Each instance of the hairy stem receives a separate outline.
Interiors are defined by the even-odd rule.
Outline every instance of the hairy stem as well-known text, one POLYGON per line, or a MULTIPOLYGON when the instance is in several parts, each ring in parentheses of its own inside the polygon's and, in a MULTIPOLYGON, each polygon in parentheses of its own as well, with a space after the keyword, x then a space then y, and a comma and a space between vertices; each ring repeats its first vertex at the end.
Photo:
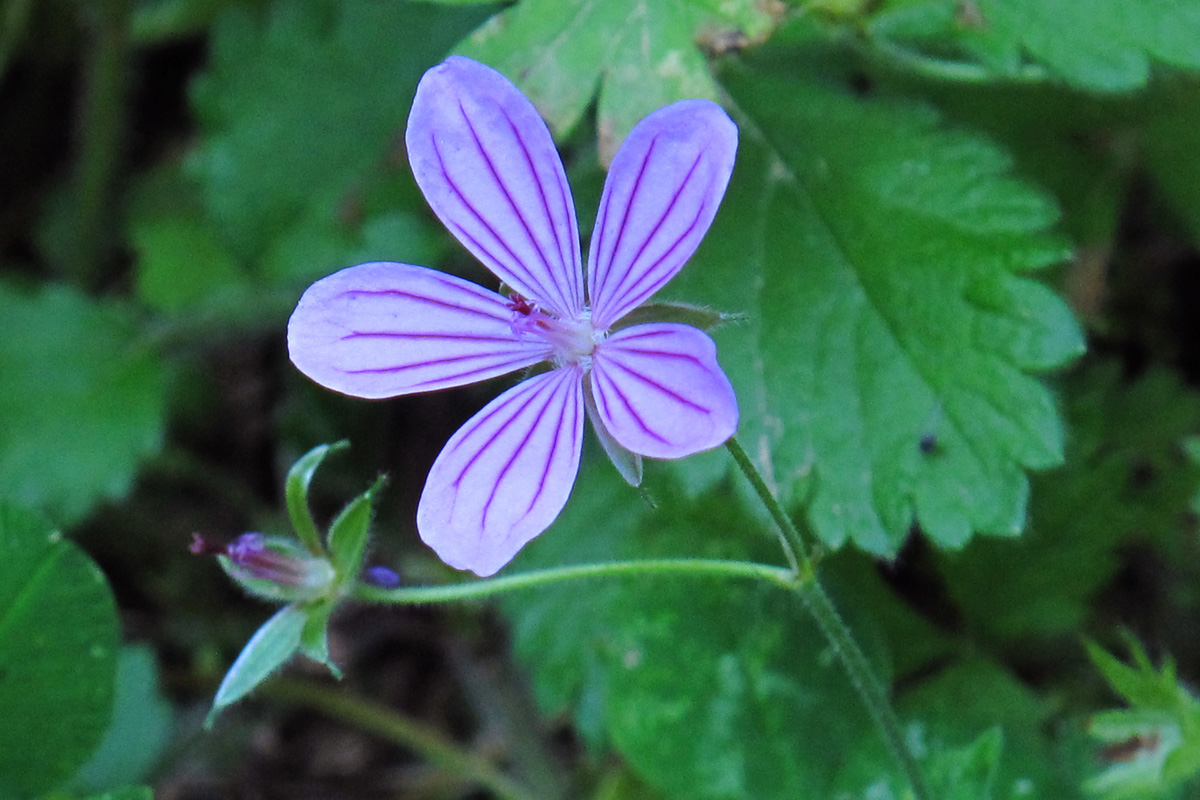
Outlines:
POLYGON ((916 800, 932 800, 922 772, 904 739, 900 723, 891 705, 886 689, 815 574, 810 553, 800 533, 736 438, 730 438, 725 445, 779 527, 786 550, 791 550, 789 558, 805 571, 792 586, 830 643, 880 731, 887 745, 904 772, 916 800))
POLYGON ((796 573, 784 568, 749 562, 702 559, 651 559, 629 561, 572 565, 533 571, 451 585, 384 589, 362 584, 355 587, 353 595, 358 599, 378 603, 406 604, 438 603, 487 598, 502 594, 566 581, 611 576, 657 574, 678 574, 762 580, 790 590, 798 584, 796 573))

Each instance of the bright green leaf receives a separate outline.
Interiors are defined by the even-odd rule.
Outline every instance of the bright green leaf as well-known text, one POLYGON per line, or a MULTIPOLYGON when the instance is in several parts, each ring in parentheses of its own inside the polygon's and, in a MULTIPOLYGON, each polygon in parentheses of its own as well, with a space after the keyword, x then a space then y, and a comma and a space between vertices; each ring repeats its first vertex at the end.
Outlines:
POLYGON ((121 648, 116 670, 115 698, 112 719, 99 746, 72 781, 72 786, 79 791, 99 791, 128 785, 146 779, 168 745, 172 729, 173 713, 171 705, 161 693, 154 652, 146 645, 131 645, 121 648))
POLYGON ((93 561, 36 515, 0 504, 0 796, 28 797, 49 790, 70 776, 96 747, 108 724, 112 708, 119 636, 116 608, 106 580, 93 561))
POLYGON ((777 22, 766 4, 755 0, 681 0, 651 4, 640 0, 524 0, 486 23, 458 48, 460 53, 495 67, 513 79, 538 108, 556 134, 565 134, 575 126, 599 88, 598 115, 601 160, 607 164, 632 127, 651 111, 681 98, 718 98, 719 93, 697 41, 706 41, 713 50, 765 38, 777 22))
POLYGON ((1064 302, 1022 273, 1063 260, 1069 250, 1047 231, 1058 215, 1050 200, 1010 176, 1007 156, 976 136, 942 128, 930 110, 901 102, 867 101, 809 83, 741 71, 728 77, 727 85, 746 117, 735 175, 715 224, 696 256, 669 289, 681 298, 699 298, 748 317, 748 323, 714 331, 721 360, 737 390, 743 413, 738 436, 791 504, 808 503, 808 520, 822 540, 836 546, 848 540, 874 553, 893 553, 915 523, 940 547, 961 547, 975 531, 1014 536, 1024 525, 1028 487, 1024 469, 1052 467, 1062 460, 1062 428, 1052 395, 1031 373, 1060 365, 1082 352, 1083 338, 1064 302))
POLYGON ((301 646, 301 637, 307 621, 307 615, 303 609, 295 605, 289 605, 282 608, 265 623, 250 639, 229 670, 218 689, 205 725, 210 727, 220 712, 255 689, 293 656, 301 646))
POLYGON ((128 490, 139 458, 155 452, 160 445, 163 425, 163 378, 156 354, 139 341, 136 322, 125 308, 89 299, 65 287, 50 286, 33 295, 0 283, 0 362, 3 366, 0 400, 0 495, 26 506, 38 508, 60 522, 79 520, 99 500, 118 497, 128 490))

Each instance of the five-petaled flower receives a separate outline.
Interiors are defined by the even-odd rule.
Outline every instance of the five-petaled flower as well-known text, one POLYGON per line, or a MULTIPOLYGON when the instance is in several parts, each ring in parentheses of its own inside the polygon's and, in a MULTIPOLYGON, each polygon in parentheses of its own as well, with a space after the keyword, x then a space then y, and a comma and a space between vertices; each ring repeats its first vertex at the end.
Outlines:
POLYGON ((733 389, 717 362, 714 343, 704 331, 680 323, 621 324, 624 318, 666 284, 691 257, 714 218, 733 169, 738 129, 716 103, 685 99, 651 113, 634 128, 614 158, 602 195, 584 276, 572 196, 550 133, 532 104, 499 72, 463 57, 452 57, 422 77, 408 122, 406 141, 414 176, 434 212, 460 242, 511 290, 507 296, 429 268, 397 263, 370 263, 348 268, 315 283, 303 295, 288 325, 290 358, 302 372, 328 388, 363 398, 383 398, 462 385, 547 363, 553 368, 527 378, 489 403, 451 438, 432 466, 417 511, 419 535, 449 565, 485 576, 500 570, 524 544, 547 528, 564 507, 578 471, 585 413, 622 472, 636 482, 641 456, 675 459, 718 446, 734 433, 739 415, 733 389))

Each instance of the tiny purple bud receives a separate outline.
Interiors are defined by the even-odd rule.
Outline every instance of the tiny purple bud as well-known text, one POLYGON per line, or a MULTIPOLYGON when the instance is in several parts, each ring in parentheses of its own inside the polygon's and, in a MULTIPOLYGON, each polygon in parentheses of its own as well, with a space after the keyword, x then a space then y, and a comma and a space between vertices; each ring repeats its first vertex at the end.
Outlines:
POLYGON ((384 589, 394 589, 400 586, 402 582, 398 573, 386 567, 380 566, 373 566, 366 569, 362 576, 362 582, 384 589))
POLYGON ((218 555, 226 572, 248 592, 271 599, 301 600, 319 597, 333 585, 336 575, 334 568, 327 559, 313 556, 296 541, 280 537, 269 537, 253 532, 244 534, 228 544, 221 546, 195 533, 190 549, 193 553, 218 555))

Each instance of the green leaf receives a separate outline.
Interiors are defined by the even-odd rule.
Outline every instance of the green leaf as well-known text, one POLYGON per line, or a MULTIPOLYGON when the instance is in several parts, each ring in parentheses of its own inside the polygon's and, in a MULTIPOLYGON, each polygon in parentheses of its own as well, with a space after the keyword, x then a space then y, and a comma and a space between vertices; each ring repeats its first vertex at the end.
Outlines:
POLYGON ((807 503, 808 521, 822 540, 836 547, 848 540, 873 553, 892 554, 915 522, 940 547, 960 547, 977 531, 1010 536, 1021 532, 1029 488, 1023 469, 1052 467, 1062 460, 1062 430, 1053 397, 1031 373, 1063 364, 1083 350, 1082 336, 1066 305, 1047 288, 1020 273, 1061 261, 1069 251, 1047 230, 1057 217, 1051 201, 1008 175, 1009 160, 987 142, 960 131, 945 130, 927 108, 900 102, 866 101, 806 82, 740 71, 726 81, 745 118, 737 168, 715 225, 691 263, 670 286, 671 294, 699 298, 747 316, 748 323, 715 330, 719 354, 744 408, 738 436, 790 504, 807 503))
POLYGON ((99 745, 70 783, 78 791, 96 792, 132 784, 147 778, 168 745, 173 723, 173 709, 160 690, 158 670, 153 650, 144 645, 131 645, 121 648, 116 670, 115 696, 112 719, 99 745))
POLYGON ((1067 784, 1049 757, 1051 750, 1044 728, 1049 715, 1045 701, 1002 667, 982 657, 968 657, 957 661, 903 695, 898 702, 898 712, 909 724, 912 735, 922 748, 934 753, 963 748, 998 727, 1003 733, 1004 748, 995 769, 992 797, 996 800, 1016 800, 1034 798, 1065 800, 1079 796, 1077 789, 1067 784))
POLYGON ((325 556, 325 550, 318 528, 312 517, 308 501, 308 491, 314 474, 326 456, 348 447, 349 443, 344 440, 331 444, 323 444, 315 447, 295 462, 288 472, 285 482, 285 501, 291 523, 298 537, 313 556, 325 556))
POLYGON ((1091 612, 1089 600, 1111 579, 1120 565, 1117 548, 1137 540, 1164 541, 1178 532, 1200 484, 1200 466, 1184 457, 1183 440, 1200 426, 1200 397, 1167 371, 1151 370, 1129 385, 1116 364, 1103 364, 1073 376, 1063 384, 1064 402, 1071 435, 1065 468, 1034 478, 1028 535, 1019 542, 976 539, 963 552, 943 554, 938 563, 952 597, 974 635, 1006 640, 1033 635, 1064 635, 1078 630, 1091 612))
POLYGON ((9 505, 0 505, 0 795, 32 796, 55 787, 72 774, 96 747, 108 724, 113 702, 119 631, 114 601, 106 580, 93 561, 40 518, 9 505))
POLYGON ((270 618, 251 638, 231 667, 219 687, 205 723, 206 727, 211 727, 220 712, 255 689, 293 656, 301 646, 301 637, 307 622, 307 615, 304 609, 295 605, 286 605, 270 618))
POLYGON ((199 220, 187 217, 165 217, 158 219, 137 220, 132 226, 131 239, 138 256, 137 289, 138 297, 149 306, 164 313, 176 313, 199 305, 214 294, 238 284, 245 277, 239 265, 216 238, 213 231, 199 220))
MULTIPOLYGON (((404 162, 396 158, 417 79, 458 40, 486 16, 486 8, 447 9, 408 3, 379 3, 368 0, 277 0, 261 9, 240 5, 219 16, 210 38, 210 69, 194 84, 194 105, 207 136, 189 164, 202 186, 207 208, 238 257, 268 261, 267 272, 276 281, 303 282, 347 265, 351 253, 359 248, 354 232, 362 220, 404 209, 425 210, 404 162)), ((415 259, 399 249, 390 257, 408 262, 415 259)))
POLYGON ((679 0, 667 3, 646 3, 641 0, 524 0, 487 22, 457 49, 462 54, 491 65, 511 77, 537 107, 555 133, 563 136, 575 126, 599 88, 598 117, 600 159, 607 165, 632 127, 648 113, 675 100, 700 97, 717 100, 719 93, 697 40, 706 40, 713 49, 765 39, 777 21, 765 3, 754 0, 679 0))
MULTIPOLYGON (((1003 749, 1003 733, 999 727, 992 727, 968 744, 930 752, 926 749, 920 762, 934 796, 942 800, 991 800, 995 797, 994 786, 1003 749)), ((851 760, 839 777, 838 800, 910 800, 912 793, 904 776, 895 769, 889 756, 873 748, 869 751, 875 759, 884 754, 884 761, 859 758, 851 760)))
POLYGON ((386 482, 386 477, 381 476, 372 487, 362 494, 350 501, 330 526, 329 535, 329 546, 330 558, 342 586, 352 585, 358 578, 366 548, 372 512, 372 506, 375 496, 386 482))
MULTIPOLYGON (((643 576, 550 588, 512 598, 504 606, 514 620, 515 651, 530 667, 537 699, 549 715, 571 710, 584 737, 596 746, 611 742, 646 783, 673 797, 767 799, 823 796, 843 752, 864 737, 876 736, 862 704, 797 597, 780 589, 744 582, 643 576)), ((513 571, 569 563, 660 557, 722 557, 778 562, 778 543, 768 531, 746 523, 751 517, 727 486, 690 501, 666 469, 651 465, 643 488, 658 505, 650 509, 605 460, 584 466, 577 491, 559 521, 520 555, 513 571)), ((886 594, 873 573, 840 572, 830 588, 881 674, 888 676, 886 645, 875 625, 875 613, 858 602, 886 594)), ((914 628, 913 649, 930 651, 914 628)))
POLYGON ((89 299, 66 287, 50 286, 33 295, 0 282, 0 362, 3 366, 0 398, 0 495, 26 506, 40 509, 59 522, 77 521, 102 499, 117 497, 128 491, 138 460, 160 448, 163 425, 163 380, 158 356, 138 341, 137 323, 124 307, 89 299))
MULTIPOLYGON (((1153 65, 1200 70, 1200 43, 1195 34, 1200 28, 1200 6, 1190 0, 1092 0, 1082 3, 1071 0, 973 0, 969 3, 941 0, 924 5, 943 9, 941 35, 933 38, 928 27, 920 32, 931 52, 956 46, 1000 78, 1048 78, 1093 91, 1130 91, 1147 85, 1153 65), (1042 69, 1031 72, 1030 62, 1042 69)), ((890 31, 897 28, 887 10, 873 21, 876 26, 890 31)), ((896 14, 912 18, 911 4, 894 3, 896 14)), ((924 8, 926 19, 934 19, 930 9, 924 8)))

